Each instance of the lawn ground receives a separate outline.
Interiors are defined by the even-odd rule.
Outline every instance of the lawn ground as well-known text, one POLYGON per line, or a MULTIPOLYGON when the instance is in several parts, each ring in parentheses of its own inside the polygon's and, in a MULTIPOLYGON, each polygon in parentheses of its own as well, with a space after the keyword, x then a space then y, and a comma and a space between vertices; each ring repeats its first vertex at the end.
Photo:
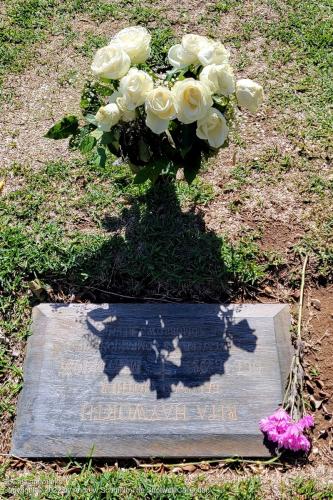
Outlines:
MULTIPOLYGON (((189 485, 211 485, 204 498, 258 498, 267 495, 279 498, 332 498, 332 464, 333 318, 333 172, 331 162, 332 104, 332 1, 280 0, 155 2, 91 0, 5 0, 0 2, 0 79, 1 83, 0 174, 0 411, 1 419, 0 472, 6 497, 10 498, 12 485, 27 480, 71 481, 69 488, 78 488, 78 498, 101 498, 105 483, 141 489, 159 487, 176 484, 185 491, 174 498, 194 498, 189 485), (309 254, 303 328, 308 409, 316 415, 312 452, 307 463, 269 467, 255 464, 238 466, 222 465, 196 467, 176 476, 158 473, 140 475, 136 470, 118 471, 113 465, 24 462, 7 457, 17 397, 22 385, 22 365, 31 307, 42 301, 181 301, 204 302, 232 301, 288 302, 295 317, 299 292, 302 258, 309 254), (160 69, 165 63, 156 50, 164 51, 185 32, 196 32, 221 39, 231 51, 231 60, 239 77, 250 77, 264 85, 267 98, 256 116, 241 112, 229 145, 205 165, 198 179, 190 187, 182 180, 158 190, 149 185, 135 186, 127 165, 114 166, 111 158, 103 169, 95 165, 93 158, 68 151, 67 142, 52 142, 43 137, 48 128, 65 113, 78 113, 80 95, 95 49, 105 43, 115 31, 130 24, 142 24, 153 31, 153 62, 160 69), (309 479, 296 481, 298 473, 309 479), (94 488, 90 497, 84 492, 94 488)), ((48 494, 42 491, 40 498, 60 498, 48 494)))

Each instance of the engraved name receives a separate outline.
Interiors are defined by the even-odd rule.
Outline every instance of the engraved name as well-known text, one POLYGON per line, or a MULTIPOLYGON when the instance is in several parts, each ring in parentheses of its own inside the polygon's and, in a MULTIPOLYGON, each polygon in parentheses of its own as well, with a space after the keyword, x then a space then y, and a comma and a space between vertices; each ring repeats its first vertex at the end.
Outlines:
POLYGON ((126 422, 133 421, 185 421, 189 420, 216 421, 238 421, 237 409, 235 405, 215 404, 207 404, 203 405, 195 404, 190 405, 174 403, 166 404, 154 404, 150 405, 140 404, 93 404, 86 402, 81 405, 80 412, 80 421, 122 421, 126 422))

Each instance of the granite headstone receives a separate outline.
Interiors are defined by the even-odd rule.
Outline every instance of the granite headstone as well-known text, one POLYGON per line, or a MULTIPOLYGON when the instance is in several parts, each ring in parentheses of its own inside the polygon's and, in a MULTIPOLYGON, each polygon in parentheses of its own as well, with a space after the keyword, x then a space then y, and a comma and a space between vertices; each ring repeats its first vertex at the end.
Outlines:
POLYGON ((24 368, 24 386, 19 399, 11 454, 24 457, 78 457, 93 456, 112 457, 184 457, 269 456, 258 426, 259 419, 275 411, 281 401, 292 354, 290 339, 288 306, 281 304, 214 305, 210 304, 41 304, 33 309, 32 334, 29 338, 24 368))

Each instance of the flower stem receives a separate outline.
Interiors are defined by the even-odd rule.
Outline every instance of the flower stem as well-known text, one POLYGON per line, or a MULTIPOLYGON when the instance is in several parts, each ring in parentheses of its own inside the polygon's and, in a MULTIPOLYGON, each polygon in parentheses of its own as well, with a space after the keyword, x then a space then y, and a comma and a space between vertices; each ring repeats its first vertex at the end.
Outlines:
POLYGON ((299 307, 298 316, 297 337, 300 341, 301 340, 301 336, 302 316, 303 304, 304 294, 305 280, 305 276, 306 268, 308 260, 308 255, 306 255, 304 259, 302 271, 301 284, 300 294, 299 307))
POLYGON ((308 259, 308 255, 306 255, 303 262, 301 279, 301 283, 299 304, 297 329, 296 346, 294 354, 292 359, 288 381, 288 383, 283 401, 283 408, 290 411, 291 417, 295 420, 299 419, 304 414, 305 408, 303 396, 303 380, 304 372, 302 362, 303 353, 302 332, 302 317, 304 297, 305 280, 305 276, 308 259))

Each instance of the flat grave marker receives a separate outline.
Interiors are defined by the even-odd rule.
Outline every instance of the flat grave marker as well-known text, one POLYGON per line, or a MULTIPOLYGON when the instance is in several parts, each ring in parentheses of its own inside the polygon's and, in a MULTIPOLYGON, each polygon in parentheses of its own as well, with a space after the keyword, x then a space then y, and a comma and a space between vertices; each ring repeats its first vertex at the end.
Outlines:
POLYGON ((289 330, 289 306, 281 304, 244 304, 240 305, 196 304, 41 304, 33 309, 32 334, 28 341, 24 372, 24 386, 19 399, 12 445, 12 455, 26 457, 84 457, 88 456, 111 457, 183 457, 270 456, 258 426, 259 420, 274 411, 281 402, 292 355, 289 330))

